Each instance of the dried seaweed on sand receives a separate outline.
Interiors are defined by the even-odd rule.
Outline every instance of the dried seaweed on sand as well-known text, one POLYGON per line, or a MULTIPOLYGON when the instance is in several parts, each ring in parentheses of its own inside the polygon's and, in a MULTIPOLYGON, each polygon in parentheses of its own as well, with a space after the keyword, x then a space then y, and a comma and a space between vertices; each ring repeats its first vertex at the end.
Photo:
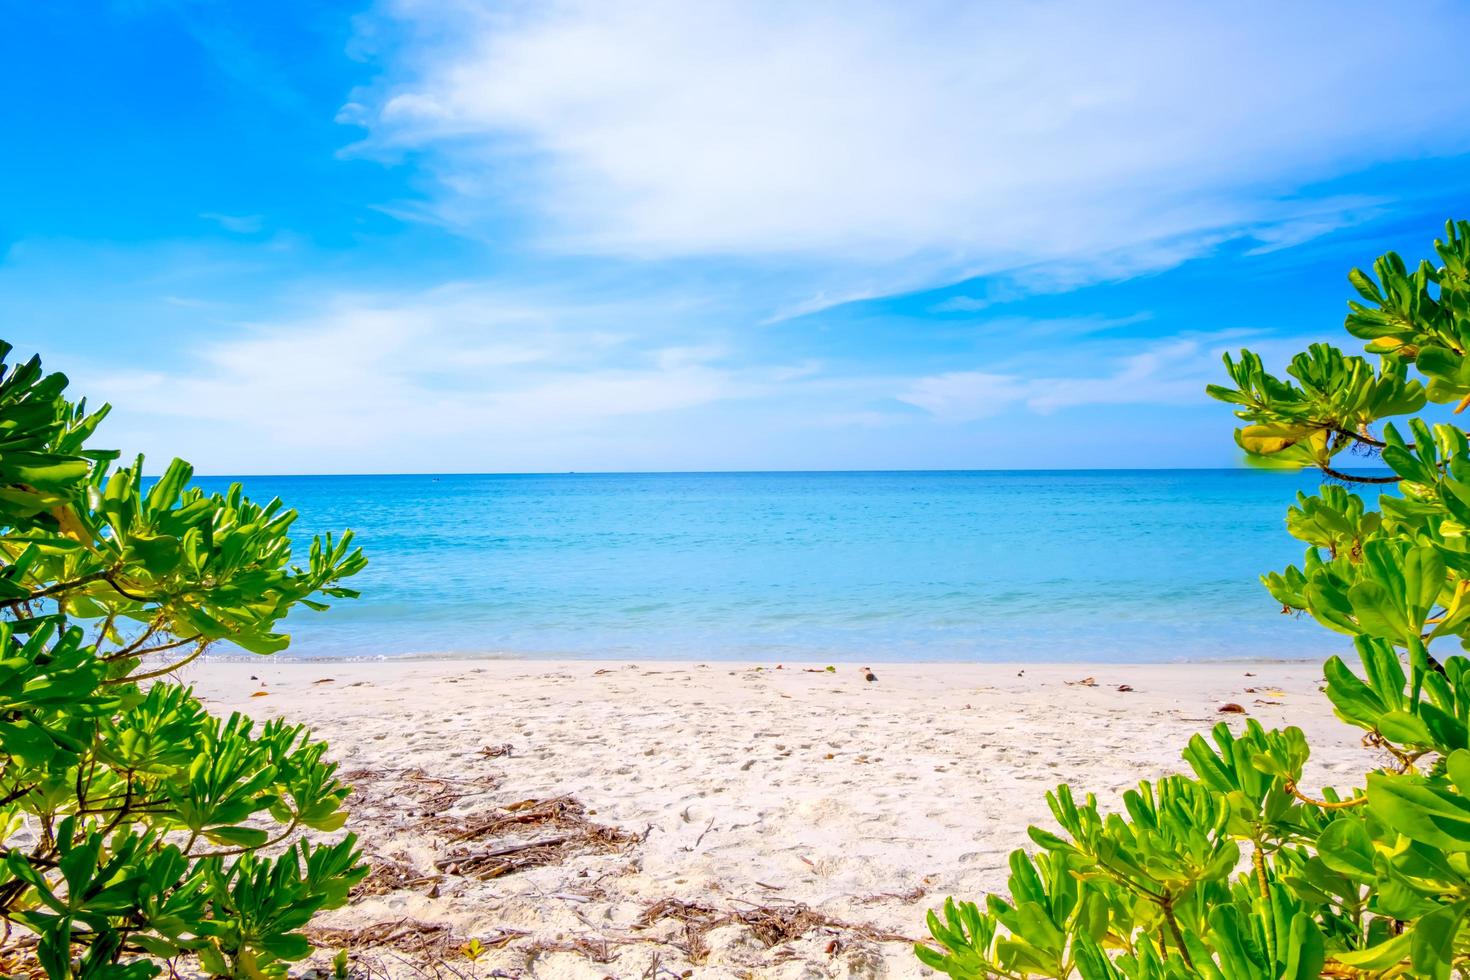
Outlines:
POLYGON ((617 851, 641 840, 641 835, 593 822, 588 819, 585 807, 573 798, 564 796, 545 800, 527 800, 512 804, 492 814, 468 820, 445 818, 431 822, 436 828, 447 832, 448 841, 458 846, 434 863, 444 873, 488 879, 528 868, 560 862, 572 854, 617 851), (462 846, 467 842, 494 841, 496 846, 472 849, 462 846))
POLYGON ((317 927, 308 930, 308 935, 316 945, 352 951, 367 949, 389 949, 431 959, 441 959, 451 954, 455 944, 453 934, 447 925, 405 918, 397 920, 379 922, 357 929, 317 927))
POLYGON ((743 903, 746 907, 722 909, 700 903, 667 898, 649 905, 640 916, 635 928, 646 929, 666 920, 676 921, 683 926, 682 938, 669 943, 682 950, 692 962, 702 961, 709 951, 706 935, 713 930, 730 924, 746 927, 767 949, 789 943, 819 930, 837 938, 860 939, 875 942, 915 942, 911 937, 882 930, 866 924, 847 922, 827 915, 802 903, 757 904, 743 903))

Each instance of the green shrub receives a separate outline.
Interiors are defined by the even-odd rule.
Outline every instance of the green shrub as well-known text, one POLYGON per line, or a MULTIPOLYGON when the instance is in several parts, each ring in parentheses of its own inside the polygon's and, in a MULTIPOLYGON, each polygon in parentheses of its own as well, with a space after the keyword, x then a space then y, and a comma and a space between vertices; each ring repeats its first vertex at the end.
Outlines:
POLYGON ((1233 405, 1242 423, 1235 438, 1250 460, 1266 465, 1313 466, 1341 482, 1384 483, 1378 512, 1339 484, 1299 498, 1287 517, 1288 532, 1308 544, 1303 564, 1262 578, 1285 611, 1305 611, 1327 628, 1353 637, 1358 669, 1335 657, 1325 664, 1326 693, 1340 719, 1362 729, 1385 763, 1349 793, 1323 789, 1315 798, 1299 789, 1310 752, 1300 730, 1268 731, 1252 720, 1236 735, 1224 724, 1190 741, 1182 756, 1193 774, 1144 783, 1124 797, 1124 813, 1103 813, 1092 796, 1079 800, 1066 785, 1048 796, 1060 832, 1031 828, 1036 853, 1014 852, 1007 896, 989 895, 983 908, 951 900, 928 921, 938 947, 918 946, 921 961, 954 977, 1305 978, 1470 975, 1470 659, 1443 651, 1449 640, 1470 648, 1470 445, 1461 426, 1410 418, 1403 430, 1387 423, 1377 436, 1371 427, 1385 417, 1411 415, 1433 402, 1464 410, 1470 398, 1470 223, 1459 223, 1435 246, 1439 264, 1424 262, 1412 271, 1393 253, 1349 277, 1362 301, 1350 303, 1347 331, 1366 343, 1372 361, 1319 343, 1292 360, 1284 379, 1269 374, 1250 351, 1225 360, 1232 386, 1210 386, 1209 395, 1233 405), (1368 478, 1350 476, 1342 455, 1378 455, 1394 475, 1368 478))
POLYGON ((0 916, 6 924, 0 974, 34 957, 51 977, 143 979, 160 972, 155 961, 192 953, 212 976, 274 977, 310 950, 300 930, 318 910, 338 906, 366 872, 352 836, 318 844, 304 832, 340 829, 348 790, 303 728, 275 721, 259 726, 239 714, 213 718, 187 688, 160 679, 223 640, 260 655, 279 652, 290 640, 274 627, 297 604, 323 609, 322 598, 356 596, 339 583, 366 565, 348 535, 315 539, 304 564, 294 564, 288 531, 296 514, 275 501, 261 506, 244 497, 238 484, 222 495, 190 487, 191 467, 176 459, 146 491, 141 461, 116 468, 116 453, 86 449, 87 440, 106 413, 64 399, 65 377, 43 373, 38 359, 6 367, 11 347, 0 342, 0 806, 0 916))

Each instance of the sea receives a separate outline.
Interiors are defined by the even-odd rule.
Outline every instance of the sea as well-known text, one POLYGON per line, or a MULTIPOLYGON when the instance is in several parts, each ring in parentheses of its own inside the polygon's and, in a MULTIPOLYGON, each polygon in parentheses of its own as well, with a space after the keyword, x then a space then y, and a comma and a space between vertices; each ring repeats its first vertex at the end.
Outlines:
MULTIPOLYGON (((299 608, 286 621, 293 657, 354 659, 397 657, 666 659, 836 663, 857 661, 1122 662, 1316 658, 1346 649, 1347 641, 1305 617, 1284 614, 1259 583, 1261 573, 1301 561, 1303 546, 1286 534, 1283 515, 1297 492, 1317 487, 1317 474, 1222 469, 1124 471, 822 472, 498 475, 258 476, 240 478, 255 499, 278 496, 301 513, 295 529, 303 539, 314 533, 351 528, 371 562, 350 584, 363 594, 321 613, 299 608)), ((197 481, 212 490, 232 481, 218 477, 197 481)))

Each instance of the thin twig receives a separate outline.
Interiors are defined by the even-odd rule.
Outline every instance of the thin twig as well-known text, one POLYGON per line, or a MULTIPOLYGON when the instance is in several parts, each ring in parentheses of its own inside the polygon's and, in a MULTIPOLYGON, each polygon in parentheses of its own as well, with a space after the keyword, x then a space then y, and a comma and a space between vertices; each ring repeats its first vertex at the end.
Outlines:
POLYGON ((196 651, 183 660, 169 666, 140 674, 134 674, 102 681, 102 686, 111 686, 151 679, 172 673, 191 663, 201 656, 208 644, 203 642, 196 651))

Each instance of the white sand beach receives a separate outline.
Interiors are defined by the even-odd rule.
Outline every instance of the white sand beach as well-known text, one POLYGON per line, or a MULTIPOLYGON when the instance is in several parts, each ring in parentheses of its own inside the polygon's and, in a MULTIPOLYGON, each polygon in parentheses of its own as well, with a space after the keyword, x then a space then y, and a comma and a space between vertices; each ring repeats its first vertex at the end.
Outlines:
POLYGON ((1025 844, 1027 823, 1050 823, 1043 794, 1062 780, 1111 800, 1138 780, 1180 771, 1179 751, 1190 734, 1244 716, 1217 712, 1232 701, 1266 724, 1304 727, 1315 751, 1305 788, 1350 783, 1375 759, 1351 729, 1332 718, 1316 663, 1120 665, 871 664, 874 682, 856 665, 642 663, 522 661, 321 663, 275 660, 199 664, 185 675, 212 707, 311 723, 357 789, 350 820, 378 868, 349 907, 321 917, 318 941, 352 947, 364 965, 389 974, 567 978, 696 977, 804 978, 924 976, 906 940, 924 937, 924 912, 950 895, 976 898, 1005 882, 1007 853, 1025 844), (487 949, 475 963, 460 953, 474 939, 487 949))

